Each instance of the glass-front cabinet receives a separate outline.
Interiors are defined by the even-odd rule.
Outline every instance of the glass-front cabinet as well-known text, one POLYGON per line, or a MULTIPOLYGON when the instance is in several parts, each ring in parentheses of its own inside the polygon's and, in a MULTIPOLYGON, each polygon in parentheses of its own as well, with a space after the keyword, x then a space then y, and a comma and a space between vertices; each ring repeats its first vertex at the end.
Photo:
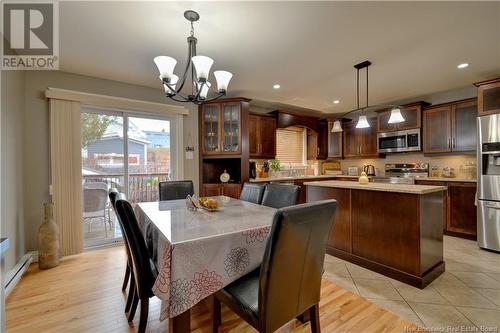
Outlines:
POLYGON ((241 154, 241 110, 240 103, 208 103, 203 105, 201 110, 202 140, 202 154, 207 155, 232 154, 241 154))

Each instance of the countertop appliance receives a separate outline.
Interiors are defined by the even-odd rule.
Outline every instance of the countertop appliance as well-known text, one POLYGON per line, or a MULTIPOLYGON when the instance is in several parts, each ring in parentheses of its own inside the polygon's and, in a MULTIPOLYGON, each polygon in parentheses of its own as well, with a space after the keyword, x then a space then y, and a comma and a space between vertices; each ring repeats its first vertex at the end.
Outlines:
POLYGON ((500 113, 494 115, 477 117, 478 151, 477 157, 478 173, 477 235, 478 246, 482 248, 500 252, 500 113))
POLYGON ((256 163, 257 162, 251 161, 249 163, 249 173, 250 173, 249 177, 250 179, 254 179, 257 178, 256 163))
POLYGON ((358 167, 348 167, 347 170, 347 175, 352 176, 357 176, 359 175, 359 171, 358 167))
POLYGON ((385 177, 401 177, 420 178, 424 178, 429 176, 429 163, 406 163, 392 164, 388 163, 390 164, 385 164, 385 177))
POLYGON ((420 129, 412 129, 408 130, 391 132, 378 133, 377 135, 378 153, 393 153, 400 152, 421 151, 421 133, 420 129))
POLYGON ((368 176, 374 176, 376 175, 376 171, 374 166, 370 164, 363 166, 363 170, 367 175, 368 176))

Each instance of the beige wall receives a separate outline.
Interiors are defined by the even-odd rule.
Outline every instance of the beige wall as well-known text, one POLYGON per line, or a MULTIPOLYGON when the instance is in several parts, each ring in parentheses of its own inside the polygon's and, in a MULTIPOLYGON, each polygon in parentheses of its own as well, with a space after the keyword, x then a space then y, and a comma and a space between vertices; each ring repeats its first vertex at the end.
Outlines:
POLYGON ((1 220, 0 231, 2 237, 8 237, 10 242, 10 248, 5 254, 5 270, 8 272, 25 253, 25 237, 23 209, 23 151, 24 131, 23 127, 24 119, 24 94, 25 72, 21 71, 2 71, 1 76, 1 160, 1 220))
MULTIPOLYGON (((36 250, 36 240, 37 230, 43 218, 42 203, 50 200, 49 191, 49 124, 48 103, 44 96, 44 92, 47 87, 53 87, 112 96, 129 98, 169 104, 169 100, 164 97, 163 90, 128 84, 102 79, 63 72, 57 71, 31 71, 26 73, 25 96, 25 105, 26 111, 23 131, 24 135, 24 168, 25 192, 24 213, 26 233, 26 250, 36 250)), ((197 189, 198 179, 198 154, 197 107, 182 104, 190 109, 190 115, 184 117, 184 145, 186 142, 188 133, 191 133, 195 147, 195 160, 184 161, 184 175, 186 179, 193 179, 197 189)))

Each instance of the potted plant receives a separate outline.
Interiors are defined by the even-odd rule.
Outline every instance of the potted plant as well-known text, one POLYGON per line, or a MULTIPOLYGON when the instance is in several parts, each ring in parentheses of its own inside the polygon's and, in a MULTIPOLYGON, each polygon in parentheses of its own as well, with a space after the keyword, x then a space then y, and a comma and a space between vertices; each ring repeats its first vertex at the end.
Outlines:
POLYGON ((274 160, 270 160, 269 163, 270 168, 273 172, 275 175, 280 171, 282 170, 280 163, 280 161, 276 159, 272 159, 274 160))

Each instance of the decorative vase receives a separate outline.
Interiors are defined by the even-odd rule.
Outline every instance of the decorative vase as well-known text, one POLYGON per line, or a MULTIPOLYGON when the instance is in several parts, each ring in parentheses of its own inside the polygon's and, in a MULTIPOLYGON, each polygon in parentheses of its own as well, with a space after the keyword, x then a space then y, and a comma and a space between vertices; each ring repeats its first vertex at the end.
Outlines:
POLYGON ((59 230, 57 225, 54 221, 53 214, 53 202, 49 202, 44 204, 45 217, 43 222, 40 226, 38 232, 38 261, 40 269, 47 269, 55 267, 59 264, 60 249, 59 236, 59 230))

